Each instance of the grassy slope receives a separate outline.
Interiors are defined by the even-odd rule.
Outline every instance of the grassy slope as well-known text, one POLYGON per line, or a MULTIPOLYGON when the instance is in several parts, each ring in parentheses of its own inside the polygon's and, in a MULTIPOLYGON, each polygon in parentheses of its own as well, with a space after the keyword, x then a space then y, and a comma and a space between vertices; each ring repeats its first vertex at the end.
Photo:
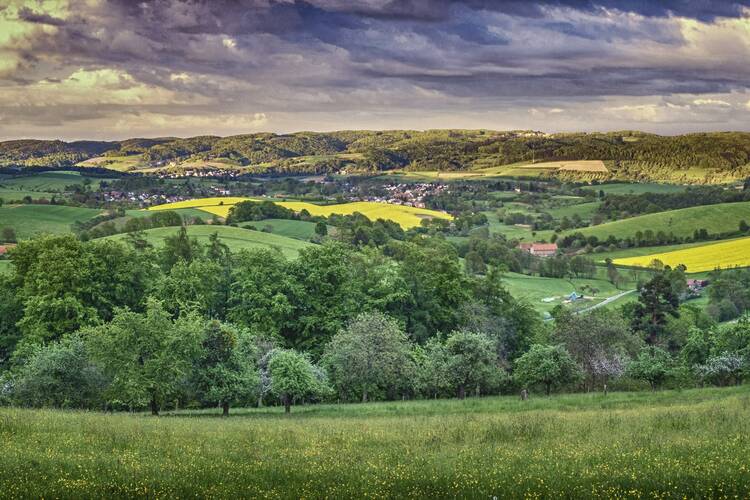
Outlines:
POLYGON ((668 193, 681 192, 685 190, 687 186, 672 184, 642 183, 610 183, 612 184, 593 185, 588 188, 596 192, 603 191, 608 194, 631 194, 654 193, 668 193))
MULTIPOLYGON (((210 235, 218 232, 221 241, 228 245, 232 251, 254 248, 278 248, 287 258, 295 258, 298 254, 299 250, 311 244, 294 239, 273 234, 226 226, 188 226, 187 230, 189 235, 196 238, 203 243, 207 243, 210 235)), ((145 231, 148 241, 157 246, 162 245, 165 238, 177 234, 178 228, 174 227, 152 229, 145 231)), ((107 239, 121 240, 127 238, 125 233, 107 237, 107 239)))
MULTIPOLYGON (((600 290, 596 295, 594 300, 576 303, 574 308, 587 307, 616 294, 620 293, 626 289, 618 290, 608 281, 604 279, 567 279, 549 278, 512 273, 505 273, 503 281, 509 292, 515 297, 527 299, 534 308, 541 312, 550 311, 556 306, 562 303, 564 297, 570 295, 573 291, 581 293, 581 286, 588 285, 600 290), (550 302, 542 302, 542 298, 557 298, 550 302)), ((585 295, 590 297, 590 292, 586 291, 585 295)))
POLYGON ((254 226, 259 230, 264 230, 268 227, 270 233, 276 234, 287 237, 307 241, 314 235, 316 223, 311 222, 294 220, 280 219, 266 219, 259 221, 254 221, 242 224, 243 228, 250 225, 254 226))
POLYGON ((3 437, 3 452, 0 456, 0 490, 8 497, 90 498, 135 497, 198 497, 463 498, 519 497, 625 498, 750 496, 750 421, 747 417, 750 394, 747 387, 678 391, 573 395, 546 398, 533 394, 530 401, 522 402, 515 396, 476 399, 295 407, 291 415, 284 417, 279 408, 248 409, 222 420, 216 410, 166 418, 153 418, 142 415, 8 409, 0 409, 0 433, 3 437))
POLYGON ((676 236, 691 236, 696 229, 705 228, 711 234, 736 231, 741 220, 750 221, 750 202, 742 202, 715 205, 701 206, 644 215, 571 231, 564 233, 580 232, 587 236, 596 235, 601 241, 611 235, 622 238, 635 236, 636 232, 651 229, 655 234, 659 231, 663 231, 668 234, 672 233, 676 236))
POLYGON ((54 234, 70 232, 72 224, 77 221, 86 221, 100 214, 102 210, 94 209, 63 206, 43 205, 24 205, 10 206, 6 205, 0 208, 0 227, 9 226, 15 228, 18 239, 25 239, 43 233, 50 233, 54 234))

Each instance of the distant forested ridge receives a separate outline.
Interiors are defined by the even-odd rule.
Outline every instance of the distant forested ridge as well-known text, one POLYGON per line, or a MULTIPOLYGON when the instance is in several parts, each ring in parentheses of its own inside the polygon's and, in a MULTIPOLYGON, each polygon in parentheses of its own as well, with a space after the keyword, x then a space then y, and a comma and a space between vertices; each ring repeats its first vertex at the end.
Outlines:
MULTIPOLYGON (((122 141, 75 141, 19 140, 0 142, 0 166, 32 167, 45 166, 66 167, 97 157, 134 158, 133 168, 196 166, 203 162, 256 172, 288 173, 371 172, 398 169, 417 171, 451 170, 463 171, 534 162, 577 160, 603 160, 610 172, 604 177, 615 179, 646 180, 712 184, 742 179, 750 176, 750 133, 736 132, 701 133, 676 136, 662 136, 632 131, 601 133, 548 134, 530 131, 450 130, 398 131, 344 131, 325 133, 303 132, 288 134, 259 133, 226 137, 206 136, 187 138, 130 139, 122 141)), ((551 173, 545 175, 576 176, 575 172, 551 173)))

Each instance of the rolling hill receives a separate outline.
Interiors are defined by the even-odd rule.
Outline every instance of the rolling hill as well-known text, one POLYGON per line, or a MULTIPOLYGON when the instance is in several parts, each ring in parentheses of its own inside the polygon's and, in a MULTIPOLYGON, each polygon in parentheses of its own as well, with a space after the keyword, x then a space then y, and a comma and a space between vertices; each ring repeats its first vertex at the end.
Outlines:
POLYGON ((55 205, 27 205, 5 205, 0 208, 0 227, 14 227, 18 239, 26 239, 44 233, 57 234, 70 232, 73 223, 87 221, 101 214, 103 210, 55 205))
POLYGON ((708 205, 648 214, 575 230, 566 231, 563 235, 567 235, 579 232, 586 236, 595 236, 600 240, 605 240, 611 235, 617 238, 635 237, 636 233, 650 230, 655 234, 661 231, 665 233, 680 237, 692 236, 695 230, 705 229, 711 234, 717 234, 737 231, 741 220, 750 222, 750 202, 739 202, 714 205, 708 205))
POLYGON ((419 226, 422 220, 430 218, 453 219, 450 215, 443 212, 406 206, 372 202, 358 202, 330 205, 318 205, 306 202, 265 200, 254 198, 225 197, 227 198, 207 198, 184 201, 155 206, 147 209, 151 211, 158 210, 167 210, 189 208, 196 208, 221 217, 227 217, 230 209, 233 205, 242 201, 272 201, 283 207, 299 212, 306 209, 312 216, 349 215, 356 213, 360 213, 372 221, 380 218, 396 222, 405 229, 419 226))
POLYGON ((254 173, 270 172, 278 173, 369 172, 393 170, 455 172, 512 176, 544 175, 559 176, 565 179, 618 179, 634 181, 653 180, 678 183, 713 184, 742 180, 750 175, 750 133, 736 132, 699 133, 676 136, 660 136, 641 132, 575 133, 548 134, 530 131, 453 130, 342 131, 325 133, 303 132, 288 134, 258 133, 226 137, 202 136, 187 138, 137 139, 109 142, 84 141, 72 142, 32 140, 0 142, 0 166, 95 166, 120 170, 191 169, 209 166, 216 168, 237 168, 254 173))
MULTIPOLYGON (((234 252, 245 249, 258 248, 268 248, 277 249, 288 258, 296 258, 300 250, 312 244, 303 241, 274 234, 227 226, 198 225, 196 226, 187 226, 188 235, 203 243, 207 243, 209 238, 212 234, 217 233, 222 241, 234 252)), ((175 234, 179 231, 179 227, 163 227, 144 231, 147 240, 156 247, 163 245, 164 239, 175 234)), ((102 239, 121 241, 127 238, 127 234, 116 234, 102 239)))

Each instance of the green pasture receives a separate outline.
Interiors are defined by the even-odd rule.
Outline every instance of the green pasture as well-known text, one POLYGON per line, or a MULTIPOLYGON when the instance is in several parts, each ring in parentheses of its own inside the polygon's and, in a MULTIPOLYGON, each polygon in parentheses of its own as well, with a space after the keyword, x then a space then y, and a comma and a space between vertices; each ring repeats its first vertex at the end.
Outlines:
POLYGON ((3 205, 0 209, 0 227, 14 227, 18 239, 26 239, 44 233, 57 234, 70 232, 73 224, 78 221, 84 222, 102 213, 102 210, 85 208, 51 205, 3 205))
POLYGON ((315 228, 316 224, 312 222, 286 219, 264 219, 264 220, 242 223, 243 227, 254 226, 257 230, 264 231, 290 238, 307 241, 315 234, 315 228))
POLYGON ((619 238, 634 237, 637 232, 644 232, 649 229, 655 234, 662 230, 665 234, 672 233, 676 236, 681 237, 692 236, 695 230, 703 228, 711 234, 723 233, 737 231, 740 221, 744 220, 750 223, 750 202, 739 202, 714 205, 700 206, 643 215, 580 229, 566 231, 564 234, 579 232, 587 236, 595 235, 601 240, 605 240, 611 235, 619 238))
POLYGON ((602 191, 608 194, 632 194, 655 193, 668 193, 681 192, 685 190, 687 186, 676 184, 644 183, 613 183, 609 184, 592 185, 585 188, 590 189, 596 192, 602 191))
MULTIPOLYGON (((287 258, 295 258, 300 250, 311 244, 291 238, 269 233, 228 226, 196 225, 187 227, 188 236, 196 238, 201 243, 207 243, 212 234, 217 233, 222 241, 234 252, 245 249, 258 248, 272 248, 280 250, 287 258)), ((166 237, 177 234, 179 227, 163 227, 144 231, 147 241, 157 247, 162 245, 166 237)), ((127 234, 117 234, 103 239, 122 240, 127 239, 127 234)))

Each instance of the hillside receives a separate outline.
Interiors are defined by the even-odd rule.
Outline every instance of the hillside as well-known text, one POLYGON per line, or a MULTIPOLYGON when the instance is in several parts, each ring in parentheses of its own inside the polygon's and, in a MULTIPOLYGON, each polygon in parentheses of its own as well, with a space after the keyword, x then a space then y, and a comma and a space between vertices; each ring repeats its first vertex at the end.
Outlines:
POLYGON ((12 227, 15 231, 18 239, 25 239, 45 233, 54 234, 66 233, 72 231, 72 225, 76 222, 85 222, 101 214, 103 210, 53 205, 5 205, 0 208, 0 228, 7 227, 12 227))
MULTIPOLYGON (((274 234, 227 226, 197 225, 199 226, 187 226, 188 235, 195 238, 201 243, 206 244, 212 234, 217 233, 222 241, 234 252, 252 248, 265 248, 278 249, 288 258, 295 258, 300 250, 312 244, 295 239, 274 234)), ((177 233, 178 227, 163 227, 144 231, 147 241, 156 247, 163 245, 164 239, 177 233)), ((128 234, 117 234, 103 239, 122 240, 127 238, 128 234)))
POLYGON ((127 171, 179 170, 200 168, 239 169, 255 173, 265 172, 282 173, 361 172, 405 169, 409 171, 452 171, 485 175, 560 177, 564 179, 594 179, 653 180, 684 183, 721 183, 750 177, 750 133, 729 132, 664 136, 635 132, 545 134, 531 131, 449 130, 395 131, 345 131, 326 133, 302 132, 291 134, 258 133, 226 137, 206 136, 187 138, 133 139, 116 142, 8 141, 0 143, 0 166, 95 166, 127 171))
POLYGON ((663 264, 672 266, 685 265, 688 273, 711 271, 718 268, 724 269, 750 266, 750 238, 741 238, 727 241, 677 250, 654 253, 626 258, 615 259, 614 263, 621 266, 647 267, 655 260, 660 260, 663 264))
POLYGON ((715 205, 699 206, 644 215, 585 228, 567 231, 564 235, 576 233, 581 233, 586 236, 596 236, 600 241, 605 240, 611 235, 618 239, 629 238, 635 238, 636 234, 650 231, 655 235, 661 231, 666 235, 672 234, 678 237, 685 237, 692 236, 696 230, 705 229, 711 234, 717 234, 737 231, 740 221, 750 221, 750 202, 740 202, 715 205))

